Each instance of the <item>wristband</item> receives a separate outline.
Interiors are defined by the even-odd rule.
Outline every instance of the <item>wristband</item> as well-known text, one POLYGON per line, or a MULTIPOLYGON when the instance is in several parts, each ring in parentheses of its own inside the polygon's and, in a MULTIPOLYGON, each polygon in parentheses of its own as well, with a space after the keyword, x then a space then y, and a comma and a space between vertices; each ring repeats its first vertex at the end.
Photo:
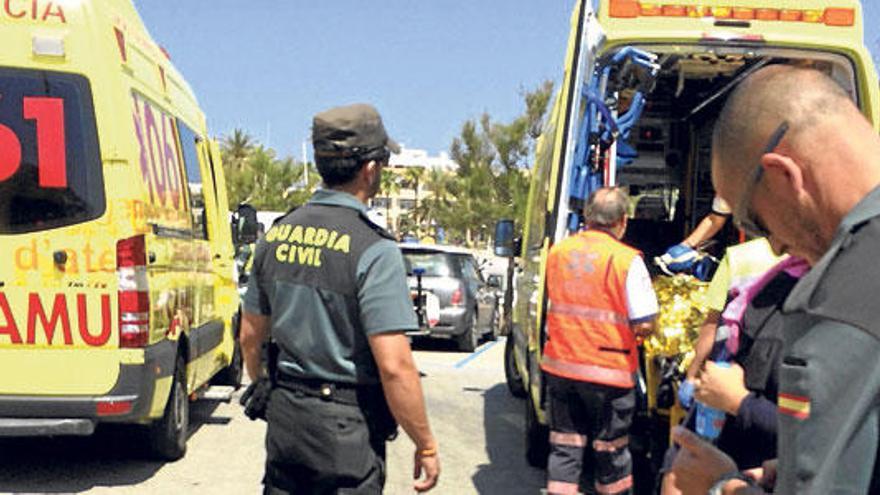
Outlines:
POLYGON ((745 482, 750 486, 757 486, 752 478, 739 471, 732 471, 721 476, 712 486, 707 493, 707 495, 722 495, 724 486, 728 481, 735 480, 740 480, 745 482))
POLYGON ((423 449, 418 451, 418 455, 421 457, 431 457, 436 456, 438 452, 436 447, 432 447, 432 448, 423 449))

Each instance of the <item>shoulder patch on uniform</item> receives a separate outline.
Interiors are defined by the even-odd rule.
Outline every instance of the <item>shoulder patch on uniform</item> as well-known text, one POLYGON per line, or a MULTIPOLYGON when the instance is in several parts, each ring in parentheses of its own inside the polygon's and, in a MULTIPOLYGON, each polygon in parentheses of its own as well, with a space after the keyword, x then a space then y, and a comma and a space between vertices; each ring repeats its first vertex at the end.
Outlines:
POLYGON ((809 418, 810 414, 810 398, 805 396, 801 396, 779 392, 777 399, 778 409, 779 413, 783 414, 802 420, 809 418))

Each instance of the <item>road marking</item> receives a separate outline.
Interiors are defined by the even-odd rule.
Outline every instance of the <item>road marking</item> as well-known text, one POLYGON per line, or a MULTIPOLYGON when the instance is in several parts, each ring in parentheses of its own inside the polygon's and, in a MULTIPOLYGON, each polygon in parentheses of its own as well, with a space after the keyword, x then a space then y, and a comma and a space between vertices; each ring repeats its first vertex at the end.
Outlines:
POLYGON ((454 365, 454 368, 459 369, 463 367, 478 357, 485 352, 498 343, 498 339, 482 346, 476 351, 469 356, 461 360, 454 365))

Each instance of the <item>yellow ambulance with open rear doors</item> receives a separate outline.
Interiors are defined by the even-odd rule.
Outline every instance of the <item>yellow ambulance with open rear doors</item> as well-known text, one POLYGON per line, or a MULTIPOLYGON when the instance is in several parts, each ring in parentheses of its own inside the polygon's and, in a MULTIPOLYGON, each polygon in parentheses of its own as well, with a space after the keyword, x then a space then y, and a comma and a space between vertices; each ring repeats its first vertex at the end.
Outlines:
MULTIPOLYGON (((578 0, 573 13, 563 79, 537 148, 526 217, 497 225, 496 253, 516 256, 521 271, 516 278, 512 325, 505 355, 505 368, 511 392, 526 398, 526 454, 532 465, 546 464, 548 438, 544 410, 546 394, 540 370, 542 347, 545 341, 545 266, 548 250, 554 243, 584 227, 580 211, 590 192, 603 185, 624 185, 636 201, 625 240, 641 250, 648 261, 682 239, 709 210, 713 196, 710 173, 711 129, 727 96, 740 80, 768 64, 793 64, 820 69, 840 83, 876 127, 878 122, 878 78, 864 43, 861 6, 857 0, 578 0)), ((639 387, 643 397, 630 444, 643 481, 658 464, 667 443, 674 392, 663 379, 676 363, 647 362, 643 369, 647 375, 639 387)))
POLYGON ((205 118, 189 86, 171 63, 168 53, 152 40, 130 0, 6 0, 0 4, 0 266, 0 436, 88 435, 102 422, 137 423, 149 434, 145 445, 160 458, 175 459, 185 454, 189 403, 211 381, 237 387, 241 377, 241 357, 234 327, 238 301, 233 275, 233 253, 225 187, 218 147, 208 137, 205 118))

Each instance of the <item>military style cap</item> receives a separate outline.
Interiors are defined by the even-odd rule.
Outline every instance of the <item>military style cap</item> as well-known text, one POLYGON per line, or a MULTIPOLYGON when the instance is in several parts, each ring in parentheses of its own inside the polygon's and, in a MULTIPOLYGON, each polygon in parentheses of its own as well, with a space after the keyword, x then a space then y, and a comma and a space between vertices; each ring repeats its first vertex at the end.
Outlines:
POLYGON ((319 157, 335 157, 342 158, 366 156, 381 150, 399 154, 400 146, 388 136, 378 112, 373 106, 366 104, 354 104, 333 108, 315 115, 313 120, 312 137, 315 155, 319 157))

